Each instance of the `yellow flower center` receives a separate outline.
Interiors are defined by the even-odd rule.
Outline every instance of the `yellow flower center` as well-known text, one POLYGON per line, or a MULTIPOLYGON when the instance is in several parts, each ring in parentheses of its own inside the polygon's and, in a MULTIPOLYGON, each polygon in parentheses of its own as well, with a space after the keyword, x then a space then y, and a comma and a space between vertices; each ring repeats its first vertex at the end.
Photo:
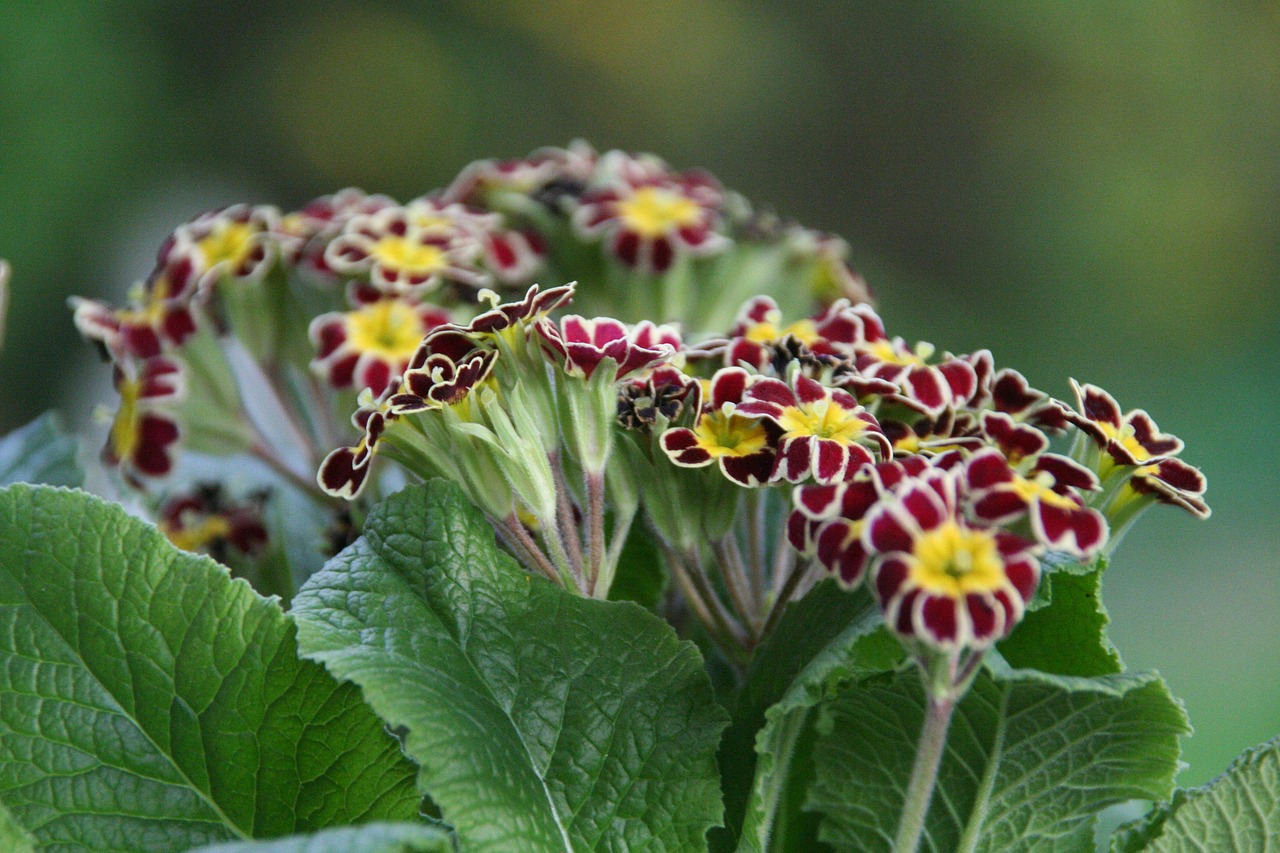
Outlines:
POLYGON ((915 352, 895 347, 892 341, 883 340, 866 345, 865 349, 879 361, 908 367, 925 365, 928 359, 933 353, 933 347, 926 343, 919 344, 915 352))
POLYGON ((412 212, 409 217, 411 223, 422 230, 447 229, 454 227, 454 221, 449 217, 434 211, 430 212, 421 210, 412 212))
POLYGON ((436 245, 425 245, 409 238, 397 236, 385 236, 372 246, 369 254, 382 266, 414 274, 427 275, 443 271, 447 266, 445 251, 436 245))
POLYGON ((196 243, 208 268, 225 261, 234 267, 245 259, 253 248, 253 239, 257 230, 252 224, 241 222, 228 222, 217 225, 207 236, 196 243))
POLYGON ((758 323, 748 328, 744 336, 746 340, 754 343, 765 344, 780 340, 789 334, 806 345, 812 345, 819 337, 814 323, 810 320, 800 320, 785 327, 780 330, 774 323, 767 321, 758 323))
POLYGON ((699 447, 705 450, 714 458, 727 457, 746 457, 760 452, 767 446, 768 438, 765 428, 755 419, 717 412, 703 414, 698 420, 693 431, 699 447))
POLYGON ((700 207, 696 202, 676 192, 652 187, 642 187, 634 192, 629 199, 618 203, 619 214, 627 229, 647 238, 657 238, 680 228, 697 224, 700 218, 700 207))
POLYGON ((348 342, 351 347, 361 352, 371 352, 388 361, 405 361, 411 357, 425 334, 424 325, 417 312, 403 302, 393 299, 384 299, 346 314, 346 326, 348 342))
POLYGON ((915 558, 911 567, 911 579, 918 586, 928 592, 956 598, 970 593, 991 592, 1006 586, 1006 578, 994 536, 986 531, 963 528, 953 521, 947 521, 940 527, 925 533, 916 540, 913 550, 915 558))
POLYGON ((783 438, 814 436, 847 445, 857 441, 867 429, 868 423, 855 415, 848 409, 831 400, 825 400, 785 409, 778 422, 784 433, 783 438))
POLYGON ((1066 496, 1053 491, 1052 486, 1054 482, 1052 475, 1047 472, 1041 472, 1034 478, 1027 478, 1016 474, 1012 484, 1015 493, 1027 503, 1036 502, 1064 509, 1076 509, 1076 504, 1066 496))
POLYGON ((1151 453, 1138 442, 1132 425, 1124 424, 1118 428, 1108 422, 1100 422, 1098 425, 1107 437, 1124 447, 1137 461, 1141 462, 1151 458, 1151 453))
POLYGON ((141 386, 139 381, 124 379, 119 386, 120 402, 109 433, 109 438, 113 454, 119 459, 130 459, 140 440, 138 425, 139 412, 137 407, 141 386))
POLYGON ((182 550, 194 552, 206 547, 219 539, 226 538, 231 532, 230 523, 221 516, 210 516, 197 524, 184 528, 176 528, 165 525, 163 532, 173 545, 182 550))

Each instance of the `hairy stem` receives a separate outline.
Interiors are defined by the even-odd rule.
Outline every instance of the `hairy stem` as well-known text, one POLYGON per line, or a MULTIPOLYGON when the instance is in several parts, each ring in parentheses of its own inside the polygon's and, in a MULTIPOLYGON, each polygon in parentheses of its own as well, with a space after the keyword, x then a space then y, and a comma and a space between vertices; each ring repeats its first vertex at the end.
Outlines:
POLYGON ((916 853, 919 847, 930 802, 932 798, 954 708, 955 698, 949 694, 942 697, 929 697, 911 776, 893 848, 896 853, 916 853))
POLYGON ((563 581, 556 569, 538 546, 518 517, 513 514, 502 520, 501 530, 506 532, 504 538, 525 564, 559 585, 563 585, 563 581))

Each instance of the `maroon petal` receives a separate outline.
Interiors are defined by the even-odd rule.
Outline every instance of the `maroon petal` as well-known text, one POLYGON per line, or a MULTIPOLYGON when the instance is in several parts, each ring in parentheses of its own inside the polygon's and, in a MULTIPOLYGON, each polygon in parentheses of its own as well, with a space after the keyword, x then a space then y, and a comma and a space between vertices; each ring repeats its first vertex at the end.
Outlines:
POLYGON ((770 451, 740 457, 724 456, 719 459, 720 469, 731 480, 745 486, 754 487, 761 485, 769 481, 774 467, 774 454, 770 451))

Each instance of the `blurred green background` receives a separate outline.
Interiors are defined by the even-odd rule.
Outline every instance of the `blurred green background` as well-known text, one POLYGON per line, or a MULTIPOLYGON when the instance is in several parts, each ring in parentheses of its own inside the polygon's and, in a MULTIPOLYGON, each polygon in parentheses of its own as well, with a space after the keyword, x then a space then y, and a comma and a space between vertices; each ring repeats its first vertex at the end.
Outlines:
POLYGON ((162 2, 11 0, 0 5, 0 254, 15 267, 7 343, 0 357, 0 431, 57 405, 99 442, 106 428, 88 414, 111 399, 104 371, 75 337, 64 301, 71 293, 120 300, 170 228, 199 210, 242 200, 290 206, 350 184, 407 198, 441 185, 471 158, 516 155, 581 136, 603 149, 654 150, 680 168, 704 166, 760 204, 849 238, 892 331, 959 352, 985 346, 1051 393, 1066 396, 1068 375, 1100 384, 1187 441, 1186 459, 1206 470, 1215 515, 1208 524, 1159 506, 1130 534, 1106 579, 1114 637, 1131 668, 1159 668, 1187 704, 1199 733, 1186 744, 1185 784, 1206 781, 1239 751, 1280 731, 1280 38, 1280 5, 1274 2, 1005 4, 566 0, 487 2, 162 2))

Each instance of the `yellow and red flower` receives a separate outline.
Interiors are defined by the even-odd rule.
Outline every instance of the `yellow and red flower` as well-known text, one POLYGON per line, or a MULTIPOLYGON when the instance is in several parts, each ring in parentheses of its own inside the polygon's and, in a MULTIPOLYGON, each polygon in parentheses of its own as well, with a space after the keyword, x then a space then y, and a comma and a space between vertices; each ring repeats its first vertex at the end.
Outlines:
POLYGON ((350 311, 324 313, 311 321, 309 332, 317 353, 311 364, 312 370, 321 375, 335 388, 369 388, 375 397, 380 396, 403 374, 423 339, 432 330, 450 322, 450 314, 439 307, 420 302, 411 296, 385 296, 359 305, 350 311))
POLYGON ((174 545, 182 550, 208 554, 224 564, 232 554, 247 557, 255 556, 267 546, 268 534, 263 519, 264 492, 254 495, 248 501, 238 502, 228 499, 220 484, 202 484, 190 492, 170 497, 161 505, 157 526, 174 545))
POLYGON ((752 384, 735 412, 740 415, 770 419, 780 431, 775 467, 770 479, 799 483, 810 479, 819 484, 835 483, 845 479, 863 465, 886 459, 892 455, 892 447, 875 418, 861 406, 853 396, 844 390, 828 388, 817 381, 793 371, 790 383, 769 377, 762 378, 752 384))
POLYGON ((162 262, 168 263, 181 258, 187 258, 194 268, 201 287, 213 287, 219 280, 256 281, 263 277, 281 255, 281 242, 287 238, 280 228, 280 213, 275 207, 262 205, 239 204, 202 213, 177 229, 161 252, 162 262))
POLYGON ((115 357, 149 358, 160 355, 166 348, 181 346, 197 329, 192 301, 197 278, 195 269, 188 258, 178 257, 157 268, 145 285, 140 285, 131 296, 129 306, 117 310, 97 301, 79 298, 72 298, 75 326, 85 338, 98 344, 115 357))
POLYGON ((607 357, 617 364, 616 378, 620 379, 654 364, 669 359, 681 348, 681 337, 674 327, 645 321, 630 327, 618 320, 605 317, 589 319, 576 315, 568 315, 557 325, 546 317, 536 325, 545 349, 569 375, 588 378, 607 357))
POLYGON ((781 311, 775 301, 769 296, 761 295, 753 298, 743 305, 729 334, 729 340, 725 353, 726 365, 733 366, 743 364, 762 372, 773 360, 773 348, 789 336, 807 347, 812 347, 818 340, 817 327, 812 319, 805 319, 784 325, 781 311))
POLYGON ((960 483, 957 473, 932 469, 903 482, 890 496, 868 511, 861 541, 873 558, 871 569, 872 588, 885 614, 886 624, 903 638, 913 638, 942 651, 984 648, 1007 635, 1021 619, 1040 579, 1038 544, 999 528, 974 525, 962 515, 958 494, 960 483))
MULTIPOLYGON (((1175 436, 1160 432, 1156 424, 1145 411, 1138 409, 1122 414, 1119 405, 1111 395, 1099 387, 1088 384, 1081 385, 1072 380, 1079 410, 1066 412, 1066 417, 1092 439, 1103 458, 1099 460, 1100 475, 1105 483, 1118 471, 1128 478, 1128 485, 1134 493, 1183 508, 1200 518, 1208 518, 1211 510, 1203 499, 1208 483, 1199 470, 1176 458, 1183 448, 1183 442, 1175 436)), ((1119 500, 1126 503, 1136 495, 1121 496, 1119 500)))
POLYGON ((348 220, 359 215, 369 215, 396 205, 395 199, 379 194, 371 195, 358 188, 350 187, 329 195, 318 197, 296 211, 283 216, 280 224, 281 232, 291 238, 290 242, 299 246, 296 260, 301 268, 324 279, 331 279, 335 275, 325 259, 325 251, 329 241, 339 234, 348 220))
POLYGON ((170 408, 182 399, 184 388, 180 365, 169 357, 160 356, 138 361, 126 359, 114 364, 113 382, 121 398, 101 456, 105 463, 118 469, 125 480, 140 489, 144 478, 160 478, 172 473, 176 452, 175 445, 181 436, 181 430, 170 408))
POLYGON ((558 209, 558 202, 565 198, 576 198, 586 187, 597 165, 598 156, 592 147, 584 141, 576 140, 566 148, 552 147, 540 148, 526 157, 517 159, 476 161, 465 167, 441 196, 447 201, 473 204, 490 202, 492 194, 525 196, 553 209, 558 209))
POLYGON ((1049 440, 1032 426, 1017 423, 1011 416, 997 412, 985 412, 982 419, 983 431, 993 445, 972 455, 965 463, 964 476, 968 501, 974 516, 987 523, 1007 525, 1023 517, 1028 518, 1035 539, 1049 549, 1064 552, 1083 560, 1092 559, 1106 545, 1108 534, 1106 519, 1098 510, 1086 506, 1080 493, 1099 491, 1100 483, 1093 472, 1067 457, 1047 452, 1049 440))
POLYGON ((604 182, 584 192, 573 215, 573 222, 579 233, 587 237, 603 237, 609 252, 623 264, 646 272, 661 273, 670 268, 678 255, 704 256, 721 252, 730 245, 730 239, 721 232, 723 192, 718 182, 708 174, 699 172, 673 173, 659 159, 633 157, 621 151, 611 151, 602 158, 597 172, 605 176, 604 182))
POLYGON ((665 430, 660 439, 661 448, 676 466, 696 468, 716 463, 725 477, 741 486, 754 487, 765 485, 773 474, 778 430, 769 420, 737 414, 736 410, 756 377, 741 368, 731 367, 718 370, 710 381, 708 399, 696 417, 692 428, 678 427, 665 430))
POLYGON ((329 267, 343 276, 367 276, 372 285, 389 294, 423 294, 438 289, 445 280, 473 287, 485 287, 489 282, 489 275, 479 265, 484 248, 477 231, 441 213, 403 207, 390 207, 371 214, 354 216, 346 222, 341 233, 328 244, 324 257, 329 267))
POLYGON ((843 299, 837 301, 814 320, 821 343, 820 351, 829 351, 852 360, 860 373, 867 377, 894 382, 901 392, 894 400, 935 418, 959 403, 971 399, 977 389, 977 375, 973 364, 961 357, 944 354, 936 365, 930 362, 936 350, 931 343, 920 342, 913 349, 900 337, 889 337, 880 318, 868 304, 854 305, 843 299))
POLYGON ((788 519, 787 532, 790 543, 800 553, 812 556, 845 586, 854 587, 863 577, 870 559, 862 540, 867 512, 906 478, 920 475, 931 463, 923 456, 912 457, 862 467, 851 479, 836 484, 803 486, 793 492, 794 508, 788 519))

